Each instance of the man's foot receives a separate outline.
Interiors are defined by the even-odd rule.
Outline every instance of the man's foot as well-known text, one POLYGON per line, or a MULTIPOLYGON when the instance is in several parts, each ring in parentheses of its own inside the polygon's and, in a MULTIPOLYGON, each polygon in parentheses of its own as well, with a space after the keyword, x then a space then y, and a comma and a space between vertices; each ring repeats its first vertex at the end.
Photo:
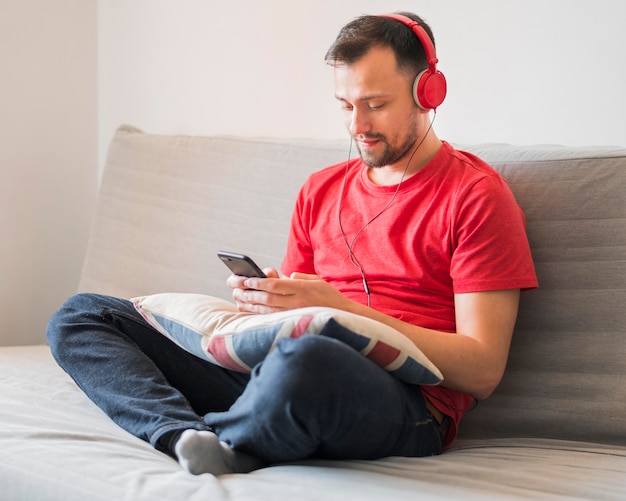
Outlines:
POLYGON ((216 476, 235 473, 246 473, 264 466, 261 461, 251 456, 233 450, 226 444, 220 441, 215 433, 203 430, 187 429, 180 436, 175 446, 175 453, 181 466, 187 471, 195 475, 209 473, 216 476))

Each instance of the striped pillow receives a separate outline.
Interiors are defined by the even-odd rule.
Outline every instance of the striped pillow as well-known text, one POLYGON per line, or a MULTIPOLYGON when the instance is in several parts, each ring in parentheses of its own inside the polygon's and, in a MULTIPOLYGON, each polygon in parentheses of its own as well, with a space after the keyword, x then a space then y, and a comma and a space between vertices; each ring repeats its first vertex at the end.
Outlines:
POLYGON ((412 384, 435 385, 441 383, 442 377, 440 372, 421 351, 404 335, 380 322, 344 311, 322 307, 310 307, 263 315, 239 312, 234 304, 219 298, 199 294, 163 293, 131 299, 136 309, 150 325, 184 349, 199 357, 226 368, 241 372, 248 372, 265 358, 280 338, 286 337, 297 338, 306 334, 325 335, 339 340, 349 345, 398 378, 412 384))

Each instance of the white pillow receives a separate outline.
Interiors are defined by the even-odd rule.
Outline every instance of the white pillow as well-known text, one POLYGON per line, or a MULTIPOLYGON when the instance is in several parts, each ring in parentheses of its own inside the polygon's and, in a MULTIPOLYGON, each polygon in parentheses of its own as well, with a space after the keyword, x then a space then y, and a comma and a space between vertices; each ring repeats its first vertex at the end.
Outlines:
POLYGON ((201 294, 163 293, 131 299, 136 309, 150 325, 184 349, 199 357, 226 368, 241 372, 250 372, 253 367, 264 359, 281 337, 297 338, 305 334, 326 335, 346 343, 400 379, 412 384, 435 385, 441 383, 442 375, 436 366, 406 337, 396 330, 380 322, 361 316, 335 309, 322 307, 311 307, 263 315, 239 312, 234 304, 218 298, 201 294))

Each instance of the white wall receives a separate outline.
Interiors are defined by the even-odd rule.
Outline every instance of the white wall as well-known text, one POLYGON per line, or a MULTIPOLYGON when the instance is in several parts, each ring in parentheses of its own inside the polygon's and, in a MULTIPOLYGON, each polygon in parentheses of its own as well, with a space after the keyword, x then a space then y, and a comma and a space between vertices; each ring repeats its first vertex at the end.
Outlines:
POLYGON ((129 123, 155 133, 228 134, 335 138, 344 136, 332 90, 332 71, 322 63, 323 55, 341 26, 356 15, 408 9, 417 11, 431 23, 437 36, 440 68, 448 77, 450 95, 439 111, 436 126, 440 136, 455 142, 561 143, 570 145, 611 144, 626 146, 626 56, 625 3, 620 0, 395 0, 219 0, 0 0, 0 248, 0 344, 26 344, 44 341, 44 323, 55 308, 76 289, 93 207, 97 166, 102 166, 110 139, 119 123, 129 123))
POLYGON ((81 267, 97 180, 96 87, 97 83, 96 46, 96 0, 1 0, 0 6, 0 223, 0 345, 37 343, 44 341, 44 329, 50 315, 68 295, 75 291, 81 267))
POLYGON ((379 13, 404 9, 416 11, 432 24, 438 43, 439 66, 449 80, 449 97, 439 111, 436 126, 440 136, 455 142, 559 143, 568 145, 609 144, 626 146, 626 56, 625 3, 620 0, 420 0, 298 0, 240 0, 232 2, 197 0, 100 0, 99 5, 99 51, 100 59, 99 126, 100 164, 104 159, 107 144, 119 123, 129 123, 150 132, 169 133, 341 137, 343 133, 331 85, 332 72, 321 60, 342 24, 362 13, 379 13))

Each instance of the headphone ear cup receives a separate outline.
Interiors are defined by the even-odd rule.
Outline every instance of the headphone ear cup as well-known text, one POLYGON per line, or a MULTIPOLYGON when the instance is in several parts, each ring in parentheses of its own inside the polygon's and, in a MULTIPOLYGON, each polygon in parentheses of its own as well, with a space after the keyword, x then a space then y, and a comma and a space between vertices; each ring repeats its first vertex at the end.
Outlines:
POLYGON ((437 70, 433 70, 429 68, 419 73, 415 79, 413 87, 413 94, 416 104, 424 110, 436 109, 444 101, 447 91, 447 84, 443 73, 437 70))

